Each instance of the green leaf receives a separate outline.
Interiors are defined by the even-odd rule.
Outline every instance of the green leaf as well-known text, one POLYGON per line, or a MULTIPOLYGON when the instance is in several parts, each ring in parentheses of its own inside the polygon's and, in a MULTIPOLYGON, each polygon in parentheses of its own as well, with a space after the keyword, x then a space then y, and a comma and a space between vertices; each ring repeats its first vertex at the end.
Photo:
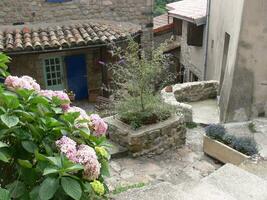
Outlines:
POLYGON ((18 159, 18 162, 22 167, 27 168, 32 168, 32 164, 27 160, 24 160, 18 159))
POLYGON ((0 199, 3 200, 11 200, 10 194, 8 190, 1 188, 0 189, 0 199))
POLYGON ((1 114, 0 118, 3 123, 8 127, 11 128, 15 126, 19 123, 19 118, 15 116, 10 116, 6 114, 2 115, 1 114))
POLYGON ((66 193, 68 195, 73 198, 73 199, 78 200, 80 199, 82 195, 82 191, 81 186, 79 182, 69 177, 62 177, 61 182, 61 184, 63 189, 66 193))
POLYGON ((9 161, 9 160, 8 156, 4 153, 0 151, 0 161, 2 161, 8 163, 9 161))
POLYGON ((52 164, 60 168, 62 167, 61 157, 46 157, 47 160, 52 164))
POLYGON ((23 141, 22 144, 23 148, 30 153, 34 153, 37 148, 38 150, 38 148, 35 143, 34 143, 31 141, 23 141))
POLYGON ((13 182, 13 183, 6 186, 9 191, 12 198, 18 198, 22 196, 26 191, 26 187, 25 187, 24 183, 16 180, 16 181, 13 182))
POLYGON ((64 169, 64 172, 70 172, 79 171, 84 169, 83 165, 78 164, 74 164, 74 165, 64 169))
POLYGON ((42 183, 39 190, 39 196, 41 200, 48 200, 52 198, 53 198, 54 195, 58 189, 59 185, 59 180, 55 178, 53 178, 49 177, 45 179, 42 183))
POLYGON ((0 148, 8 147, 8 145, 7 144, 0 141, 0 148))
POLYGON ((34 187, 30 193, 30 199, 33 200, 40 200, 39 196, 39 192, 40 186, 35 186, 37 187, 34 187))
POLYGON ((105 176, 109 177, 110 175, 109 168, 109 164, 107 160, 103 159, 100 160, 101 164, 101 173, 104 177, 105 176))
POLYGON ((37 149, 34 151, 35 157, 38 161, 47 161, 47 157, 44 155, 39 153, 37 149))
POLYGON ((54 168, 48 167, 44 169, 43 175, 45 176, 51 174, 57 173, 60 171, 56 168, 54 168))

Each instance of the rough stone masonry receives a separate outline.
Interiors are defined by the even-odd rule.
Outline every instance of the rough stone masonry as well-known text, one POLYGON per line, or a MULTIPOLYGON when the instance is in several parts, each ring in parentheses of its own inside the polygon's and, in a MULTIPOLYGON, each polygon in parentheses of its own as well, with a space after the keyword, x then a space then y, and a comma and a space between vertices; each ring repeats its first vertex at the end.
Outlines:
POLYGON ((66 0, 60 3, 53 2, 49 2, 49 0, 1 0, 0 3, 1 10, 0 11, 0 26, 5 25, 11 25, 15 23, 23 23, 27 24, 46 23, 73 20, 83 20, 94 19, 109 20, 121 22, 131 22, 140 25, 142 28, 143 33, 142 42, 143 46, 148 48, 152 46, 153 33, 152 35, 153 25, 153 0, 66 0))

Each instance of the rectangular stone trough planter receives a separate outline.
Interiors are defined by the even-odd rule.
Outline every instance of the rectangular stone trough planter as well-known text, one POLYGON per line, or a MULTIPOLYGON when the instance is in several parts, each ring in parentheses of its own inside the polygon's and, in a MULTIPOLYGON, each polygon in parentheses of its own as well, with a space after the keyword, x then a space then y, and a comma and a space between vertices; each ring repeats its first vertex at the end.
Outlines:
POLYGON ((155 154, 159 154, 170 148, 175 147, 181 147, 185 142, 185 136, 186 132, 185 123, 183 117, 177 116, 173 116, 166 120, 162 122, 155 124, 144 126, 136 130, 134 130, 128 125, 122 122, 115 116, 103 119, 108 123, 109 127, 108 133, 111 140, 116 143, 122 146, 127 148, 134 157, 143 155, 149 153, 155 154))
POLYGON ((223 163, 230 163, 235 165, 239 165, 251 157, 239 152, 232 148, 224 144, 205 135, 204 134, 203 148, 204 152, 208 155, 222 162, 223 163))

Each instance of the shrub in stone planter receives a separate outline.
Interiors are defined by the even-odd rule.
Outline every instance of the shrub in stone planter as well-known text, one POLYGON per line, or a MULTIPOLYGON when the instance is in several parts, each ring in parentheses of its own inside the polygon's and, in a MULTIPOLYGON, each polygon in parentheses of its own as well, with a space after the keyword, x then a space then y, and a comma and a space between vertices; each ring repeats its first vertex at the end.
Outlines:
POLYGON ((170 83, 171 80, 175 78, 173 74, 168 70, 169 66, 169 58, 163 52, 165 45, 153 50, 151 57, 140 50, 139 44, 135 42, 131 37, 130 41, 125 51, 121 51, 121 49, 116 47, 113 48, 113 55, 120 60, 118 62, 111 64, 106 64, 109 70, 111 71, 113 80, 112 87, 113 87, 116 99, 116 104, 115 108, 118 114, 118 117, 124 122, 130 125, 135 129, 140 127, 143 125, 152 124, 166 119, 172 115, 172 111, 176 110, 165 104, 157 95, 157 89, 170 83))
POLYGON ((233 148, 242 153, 246 155, 251 156, 258 153, 258 150, 257 145, 254 139, 253 138, 245 137, 240 137, 242 138, 237 138, 233 143, 233 148))
POLYGON ((206 135, 210 138, 214 140, 216 140, 244 154, 248 156, 251 156, 258 153, 257 145, 254 139, 253 138, 245 137, 235 137, 234 135, 228 134, 227 134, 225 129, 222 125, 218 124, 214 124, 207 126, 205 129, 206 135))
POLYGON ((223 141, 224 136, 225 136, 226 132, 225 128, 222 125, 218 124, 212 124, 206 127, 205 128, 206 135, 211 138, 219 141, 223 141))
POLYGON ((107 191, 104 181, 104 177, 108 174, 108 163, 109 155, 104 147, 105 143, 105 133, 107 129, 107 124, 97 115, 92 115, 88 116, 85 111, 79 108, 70 106, 70 101, 67 94, 61 91, 41 90, 35 80, 27 76, 20 77, 8 76, 6 63, 9 59, 4 55, 0 53, 0 74, 2 78, 6 78, 4 84, 0 84, 0 187, 0 199, 6 200, 13 199, 31 200, 68 199, 82 200, 97 199, 105 199, 105 195, 107 191))

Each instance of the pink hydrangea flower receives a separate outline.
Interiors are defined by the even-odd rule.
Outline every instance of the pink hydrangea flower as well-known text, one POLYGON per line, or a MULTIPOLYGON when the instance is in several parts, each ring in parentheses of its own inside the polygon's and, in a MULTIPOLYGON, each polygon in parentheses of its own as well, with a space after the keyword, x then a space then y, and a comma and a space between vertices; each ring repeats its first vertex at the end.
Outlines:
POLYGON ((87 145, 82 145, 78 146, 78 150, 76 147, 77 146, 76 142, 69 138, 65 136, 64 135, 61 139, 56 141, 56 144, 60 151, 65 154, 68 159, 76 163, 82 164, 84 167, 84 178, 88 180, 94 180, 98 178, 100 174, 100 171, 101 165, 98 160, 95 150, 91 147, 87 145))
POLYGON ((106 134, 108 127, 108 126, 105 122, 100 116, 96 114, 91 114, 93 115, 90 115, 91 120, 93 125, 94 133, 95 136, 102 136, 106 134))
POLYGON ((91 159, 90 161, 85 164, 84 172, 83 174, 84 178, 90 181, 98 179, 98 178, 100 174, 101 165, 100 164, 97 159, 95 160, 96 159, 91 159))
POLYGON ((61 105, 61 108, 65 111, 69 109, 70 107, 70 101, 69 97, 65 92, 61 91, 44 90, 42 90, 38 93, 42 96, 44 96, 51 100, 54 97, 56 97, 62 100, 64 100, 68 102, 69 103, 65 103, 61 105))
POLYGON ((76 162, 77 162, 84 165, 85 164, 89 162, 93 159, 95 160, 96 159, 97 161, 97 156, 95 150, 91 147, 87 145, 80 145, 78 148, 76 155, 76 162))
POLYGON ((61 139, 56 141, 56 144, 58 148, 59 148, 61 152, 65 154, 68 159, 74 162, 76 162, 76 152, 77 154, 76 146, 76 142, 69 138, 65 136, 64 135, 61 139))
POLYGON ((40 85, 35 82, 37 81, 28 76, 16 77, 18 76, 8 76, 5 81, 4 83, 7 87, 7 88, 11 90, 20 89, 24 89, 31 90, 40 91, 40 85))

